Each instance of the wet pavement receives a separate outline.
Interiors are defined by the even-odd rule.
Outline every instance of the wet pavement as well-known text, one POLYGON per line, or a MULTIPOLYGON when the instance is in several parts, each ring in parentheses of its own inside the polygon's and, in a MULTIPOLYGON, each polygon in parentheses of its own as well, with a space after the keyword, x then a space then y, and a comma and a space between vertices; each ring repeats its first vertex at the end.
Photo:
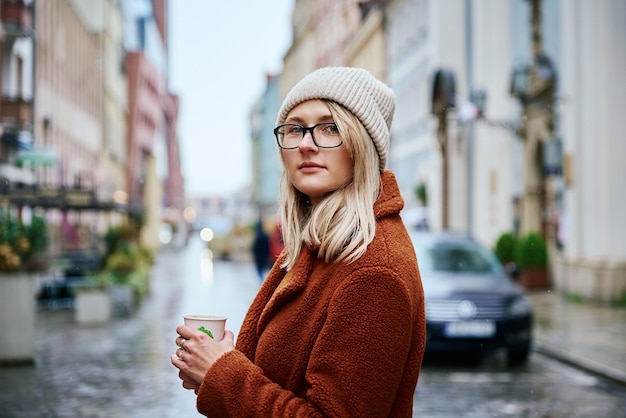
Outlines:
POLYGON ((530 295, 535 311, 534 350, 542 353, 626 387, 626 308, 616 308, 598 304, 575 302, 568 302, 564 295, 550 291, 532 291, 530 295))
POLYGON ((152 275, 150 295, 130 318, 113 320, 104 325, 86 327, 76 324, 73 310, 40 310, 37 316, 34 366, 0 367, 0 417, 189 417, 200 416, 195 409, 195 394, 183 389, 169 358, 175 350, 176 326, 182 322, 182 315, 190 313, 219 314, 228 317, 227 327, 236 333, 239 329, 245 313, 260 283, 252 265, 248 263, 213 263, 203 252, 200 241, 192 241, 189 248, 180 253, 164 252, 158 256, 152 275))
MULTIPOLYGON (((130 318, 113 320, 105 325, 87 327, 76 324, 72 310, 38 311, 36 333, 35 366, 0 367, 0 417, 200 417, 196 410, 194 393, 183 389, 169 358, 174 351, 175 327, 182 322, 182 315, 189 313, 217 314, 229 317, 227 327, 237 333, 247 309, 260 284, 251 263, 221 262, 213 263, 203 250, 201 242, 192 240, 189 247, 180 252, 165 251, 160 254, 153 270, 150 295, 130 318)), ((535 350, 626 385, 626 309, 615 309, 587 304, 568 303, 559 295, 552 292, 535 291, 530 295, 536 310, 535 350)))

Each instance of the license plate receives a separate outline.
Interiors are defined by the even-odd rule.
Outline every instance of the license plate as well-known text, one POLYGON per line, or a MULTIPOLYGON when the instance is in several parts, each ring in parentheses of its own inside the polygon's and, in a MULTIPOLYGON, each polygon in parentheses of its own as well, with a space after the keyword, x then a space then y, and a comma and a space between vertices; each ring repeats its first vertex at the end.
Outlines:
POLYGON ((447 323, 445 329, 445 335, 448 337, 482 337, 482 338, 494 336, 496 331, 495 323, 492 321, 462 321, 456 322, 447 323))

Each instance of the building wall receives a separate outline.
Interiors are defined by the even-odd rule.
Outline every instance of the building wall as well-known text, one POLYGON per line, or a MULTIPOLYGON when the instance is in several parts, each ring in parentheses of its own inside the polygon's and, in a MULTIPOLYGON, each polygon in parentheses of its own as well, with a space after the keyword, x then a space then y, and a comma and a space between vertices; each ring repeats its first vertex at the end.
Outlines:
POLYGON ((283 69, 280 81, 280 95, 281 101, 292 87, 301 79, 316 68, 316 43, 314 31, 313 18, 315 11, 316 2, 309 0, 298 0, 295 4, 292 14, 293 40, 290 47, 283 59, 283 69))
POLYGON ((340 1, 332 0, 317 0, 313 23, 316 42, 316 68, 337 65, 345 65, 345 48, 359 28, 361 24, 361 14, 357 0, 344 0, 340 1))
MULTIPOLYGON (((154 0, 140 4, 136 2, 121 2, 124 20, 124 44, 127 50, 125 61, 125 68, 128 81, 128 109, 127 184, 131 211, 141 215, 144 221, 141 240, 144 245, 155 248, 160 246, 158 234, 162 222, 171 217, 173 212, 177 212, 176 217, 182 218, 184 207, 184 190, 177 136, 176 132, 179 106, 178 99, 168 92, 167 79, 167 59, 168 55, 167 38, 167 0, 154 0)), ((183 228, 177 229, 184 232, 183 228)))
POLYGON ((65 0, 57 0, 50 2, 36 2, 36 26, 38 35, 36 51, 37 59, 36 73, 37 87, 35 98, 35 136, 58 151, 61 158, 56 169, 48 169, 39 174, 44 181, 56 185, 75 185, 79 183, 88 186, 93 186, 95 181, 94 169, 98 164, 98 156, 102 146, 102 85, 101 46, 97 40, 86 28, 69 2, 65 0), (49 129, 44 133, 44 118, 50 120, 49 129))
POLYGON ((126 172, 125 168, 127 163, 126 154, 128 100, 127 95, 127 82, 124 72, 123 29, 121 11, 116 0, 106 0, 103 5, 105 28, 102 34, 104 51, 103 63, 105 72, 104 147, 102 155, 103 165, 103 177, 102 182, 105 196, 111 196, 117 191, 123 191, 127 194, 126 183, 126 172))
POLYGON ((387 76, 386 65, 386 49, 385 40, 384 17, 381 8, 375 8, 368 13, 362 24, 355 33, 351 40, 346 46, 344 53, 345 65, 367 69, 376 77, 381 80, 386 80, 387 76))
POLYGON ((470 169, 471 184, 462 180, 464 176, 459 176, 460 182, 470 192, 468 205, 472 205, 469 212, 461 215, 472 234, 489 246, 493 246, 502 232, 512 230, 514 215, 513 199, 519 187, 520 176, 515 176, 516 163, 521 155, 521 141, 511 126, 519 117, 519 103, 509 93, 509 84, 514 61, 511 44, 510 2, 490 1, 475 4, 469 24, 472 40, 465 71, 466 87, 460 94, 463 100, 470 100, 470 89, 484 89, 487 99, 485 118, 474 123, 474 132, 466 132, 465 142, 471 149, 470 169), (469 80, 468 73, 473 79, 469 80))
POLYGON ((251 117, 255 121, 252 125, 253 150, 252 154, 254 171, 252 194, 254 202, 258 207, 261 217, 271 217, 275 215, 278 197, 279 181, 282 170, 282 165, 280 159, 280 152, 273 133, 276 123, 276 119, 281 102, 279 96, 280 76, 268 75, 265 90, 259 99, 251 117))
POLYGON ((35 177, 31 171, 30 167, 18 167, 14 164, 20 150, 24 148, 32 148, 34 134, 32 125, 33 121, 33 112, 34 86, 33 79, 35 60, 34 24, 32 10, 32 0, 27 0, 20 3, 5 4, 2 19, 2 34, 0 38, 0 89, 2 96, 0 127, 0 180, 5 186, 16 183, 31 184, 35 183, 35 177))
POLYGON ((626 83, 623 76, 626 70, 626 28, 623 24, 626 14, 626 4, 618 0, 608 0, 591 4, 584 1, 562 4, 563 20, 561 36, 562 50, 561 96, 568 99, 559 107, 560 123, 565 153, 565 196, 563 216, 561 222, 564 250, 562 254, 556 253, 557 271, 555 279, 559 288, 588 297, 606 301, 626 293, 626 221, 623 214, 626 203, 626 190, 621 183, 626 176, 626 144, 617 133, 626 130, 626 119, 620 115, 626 104, 626 83))
POLYGON ((426 0, 398 0, 390 2, 385 11, 386 15, 387 70, 389 86, 397 93, 396 110, 391 131, 391 144, 389 167, 395 172, 407 210, 418 205, 413 189, 420 183, 426 183, 429 198, 430 222, 435 227, 440 221, 440 192, 441 188, 440 159, 435 136, 436 123, 431 113, 430 97, 431 93, 431 80, 434 64, 431 56, 433 29, 430 23, 433 17, 431 1, 426 0))
MULTIPOLYGON (((36 82, 34 130, 37 145, 53 149, 58 157, 55 165, 51 167, 42 167, 37 170, 38 183, 55 187, 68 186, 93 189, 98 187, 100 179, 98 175, 99 156, 103 147, 103 90, 102 45, 84 23, 71 2, 66 0, 36 2, 36 82)), ((53 209, 48 216, 53 252, 65 249, 88 248, 95 245, 96 235, 97 215, 94 211, 61 213, 53 209)))
MULTIPOLYGON (((110 200, 116 193, 127 193, 126 180, 127 98, 127 85, 124 70, 123 27, 122 13, 118 0, 71 0, 72 6, 94 38, 98 40, 101 47, 101 52, 99 65, 103 72, 103 123, 102 127, 103 142, 96 171, 98 179, 98 198, 103 201, 110 200)), ((117 223, 117 216, 109 222, 103 222, 104 228, 117 223)), ((119 203, 124 203, 122 194, 118 199, 119 203)), ((101 215, 108 217, 110 213, 101 215)))
POLYGON ((408 210, 419 205, 414 192, 419 183, 426 184, 429 201, 428 216, 430 226, 438 230, 442 224, 442 157, 437 138, 438 122, 432 112, 432 95, 434 74, 440 69, 450 70, 455 78, 456 107, 448 113, 447 131, 449 182, 448 216, 450 229, 470 233, 487 246, 492 246, 501 232, 513 229, 514 213, 513 198, 520 187, 519 160, 521 156, 521 144, 512 127, 519 117, 519 106, 509 93, 510 76, 513 67, 511 3, 498 1, 475 2, 453 1, 443 3, 429 0, 392 1, 386 9, 389 82, 398 96, 392 135, 390 166, 396 173, 408 210), (467 115, 471 92, 476 89, 484 90, 488 99, 485 119, 477 120, 467 115))
MULTIPOLYGON (((378 33, 366 18, 355 32, 348 28, 318 32, 336 17, 335 12, 349 10, 349 2, 311 2, 299 0, 294 11, 294 42, 285 57, 281 96, 302 77, 321 64, 343 64, 366 67, 389 83, 397 95, 389 164, 396 174, 408 210, 417 206, 414 188, 422 182, 428 185, 430 224, 435 229, 441 228, 441 157, 436 137, 437 121, 431 113, 432 83, 435 71, 440 68, 451 69, 456 79, 456 109, 449 115, 450 197, 450 225, 455 229, 469 232, 486 245, 492 246, 500 234, 514 229, 519 215, 513 201, 524 194, 524 143, 517 129, 522 126, 522 103, 510 94, 510 81, 515 67, 531 64, 531 4, 524 0, 487 0, 479 2, 466 0, 393 0, 382 3, 386 57, 378 61, 378 33), (476 119, 469 101, 472 91, 482 89, 487 97, 484 118, 476 119), (351 42, 344 43, 344 33, 351 33, 351 42)), ((541 216, 544 223, 555 223, 558 229, 549 235, 554 288, 558 290, 578 292, 584 296, 600 300, 619 298, 626 292, 626 220, 621 214, 626 204, 626 190, 619 183, 625 176, 626 145, 619 137, 626 121, 619 113, 626 105, 626 83, 621 75, 626 72, 626 26, 626 4, 619 0, 589 3, 583 0, 543 0, 541 4, 542 49, 553 62, 558 73, 555 130, 555 136, 561 139, 564 147, 563 176, 554 173, 546 182, 550 201, 541 216), (559 251, 554 244, 555 236, 564 247, 559 251)))
POLYGON ((161 105, 163 80, 157 70, 147 59, 142 51, 135 51, 127 54, 126 63, 127 67, 129 107, 128 121, 127 176, 129 195, 129 202, 133 211, 139 211, 144 220, 141 240, 144 245, 154 248, 158 247, 158 231, 161 220, 163 187, 162 180, 157 171, 158 164, 155 160, 155 145, 157 141, 164 141, 162 134, 164 126, 164 117, 161 105))

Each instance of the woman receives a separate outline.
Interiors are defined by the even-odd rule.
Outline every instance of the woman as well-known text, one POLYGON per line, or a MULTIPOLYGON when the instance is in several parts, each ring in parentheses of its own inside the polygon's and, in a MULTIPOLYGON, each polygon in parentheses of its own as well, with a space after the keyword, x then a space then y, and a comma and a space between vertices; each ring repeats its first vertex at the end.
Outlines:
POLYGON ((248 311, 235 345, 230 330, 221 341, 213 341, 201 332, 182 326, 178 327, 177 350, 170 360, 178 369, 184 388, 196 390, 198 411, 209 416, 411 417, 413 398, 425 347, 425 320, 423 290, 413 247, 399 215, 403 202, 394 176, 386 167, 395 98, 391 89, 361 68, 329 67, 314 71, 294 86, 281 106, 275 131, 284 168, 279 205, 284 245, 284 250, 270 271, 248 311))

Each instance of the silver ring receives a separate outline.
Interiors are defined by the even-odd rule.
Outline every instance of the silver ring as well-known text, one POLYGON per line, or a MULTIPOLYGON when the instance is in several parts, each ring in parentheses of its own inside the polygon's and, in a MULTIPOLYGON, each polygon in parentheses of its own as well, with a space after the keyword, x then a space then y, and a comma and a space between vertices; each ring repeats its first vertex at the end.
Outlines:
POLYGON ((187 341, 186 339, 182 339, 180 346, 181 349, 184 350, 185 350, 184 345, 187 341))
POLYGON ((183 354, 184 349, 180 348, 182 349, 176 350, 178 351, 177 354, 178 356, 181 361, 184 361, 182 356, 183 354))

